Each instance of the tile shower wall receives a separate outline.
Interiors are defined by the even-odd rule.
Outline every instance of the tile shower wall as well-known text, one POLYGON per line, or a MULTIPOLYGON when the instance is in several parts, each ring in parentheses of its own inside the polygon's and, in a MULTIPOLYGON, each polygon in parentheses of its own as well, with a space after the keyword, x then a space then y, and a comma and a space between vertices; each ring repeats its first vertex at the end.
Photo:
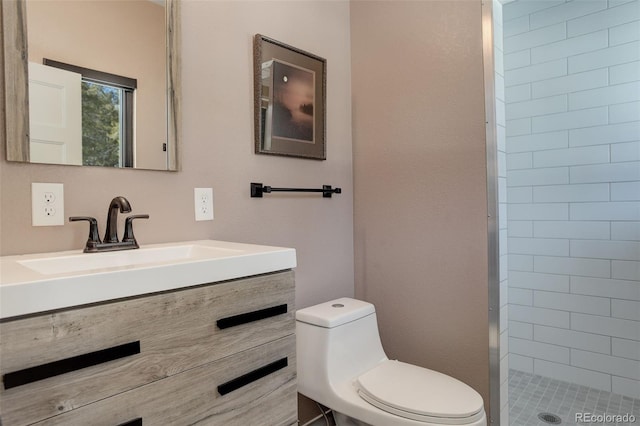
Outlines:
POLYGON ((500 338, 500 425, 509 425, 509 404, 508 383, 509 375, 508 352, 508 271, 507 230, 507 222, 506 218, 507 202, 506 136, 505 97, 503 53, 502 3, 498 0, 492 0, 493 34, 495 91, 496 111, 497 167, 498 179, 498 210, 499 246, 499 278, 500 322, 499 326, 500 338))
POLYGON ((511 368, 638 398, 640 393, 640 5, 638 1, 620 0, 526 1, 520 0, 503 6, 507 174, 509 279, 509 362, 511 368))

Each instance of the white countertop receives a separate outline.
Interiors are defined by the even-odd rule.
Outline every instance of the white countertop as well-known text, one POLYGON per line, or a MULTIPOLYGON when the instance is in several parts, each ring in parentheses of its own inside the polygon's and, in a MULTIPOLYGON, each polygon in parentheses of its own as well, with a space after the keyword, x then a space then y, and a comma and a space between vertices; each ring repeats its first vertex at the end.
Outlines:
POLYGON ((52 253, 20 255, 0 257, 0 318, 6 318, 163 291, 289 269, 296 266, 296 249, 207 240, 147 245, 134 250, 84 254, 79 250, 52 253))

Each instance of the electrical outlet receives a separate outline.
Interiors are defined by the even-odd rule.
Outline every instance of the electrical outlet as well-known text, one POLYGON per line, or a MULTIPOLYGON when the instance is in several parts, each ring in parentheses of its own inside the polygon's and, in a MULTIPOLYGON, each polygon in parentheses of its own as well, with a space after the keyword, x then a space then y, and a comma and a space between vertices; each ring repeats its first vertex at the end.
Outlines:
POLYGON ((60 226, 64 225, 64 207, 63 184, 53 183, 32 183, 32 226, 60 226))
POLYGON ((194 188, 194 198, 195 220, 198 221, 214 220, 213 203, 213 188, 194 188))

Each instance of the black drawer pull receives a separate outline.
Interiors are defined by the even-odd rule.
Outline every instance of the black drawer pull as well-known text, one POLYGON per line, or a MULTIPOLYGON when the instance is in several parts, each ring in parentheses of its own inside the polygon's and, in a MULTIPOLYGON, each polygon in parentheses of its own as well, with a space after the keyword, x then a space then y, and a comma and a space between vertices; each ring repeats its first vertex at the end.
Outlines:
POLYGON ((218 391, 220 395, 225 395, 255 381, 288 366, 288 360, 286 357, 252 371, 218 386, 218 391))
POLYGON ((137 418, 128 422, 123 423, 117 426, 141 426, 143 425, 142 418, 137 418))
POLYGON ((8 389, 78 370, 140 353, 140 341, 136 341, 117 346, 44 364, 9 373, 3 375, 4 388, 8 389))
POLYGON ((219 329, 223 329, 264 319, 286 313, 287 311, 287 305, 285 304, 272 307, 237 315, 223 318, 217 320, 217 325, 219 329))

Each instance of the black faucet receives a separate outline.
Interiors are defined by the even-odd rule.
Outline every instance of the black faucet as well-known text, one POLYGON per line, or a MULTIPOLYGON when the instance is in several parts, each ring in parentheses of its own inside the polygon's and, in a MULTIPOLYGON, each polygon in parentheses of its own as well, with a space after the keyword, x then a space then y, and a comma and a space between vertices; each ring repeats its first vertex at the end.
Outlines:
POLYGON ((122 213, 127 213, 131 212, 131 206, 128 200, 122 196, 117 196, 112 199, 109 206, 107 217, 107 222, 105 234, 103 241, 105 243, 118 243, 119 241, 117 233, 117 224, 118 210, 122 213))
POLYGON ((132 223, 134 219, 144 218, 148 220, 149 214, 134 215, 128 216, 125 221, 125 230, 122 241, 119 241, 117 233, 117 220, 118 210, 122 213, 126 213, 131 212, 131 205, 125 197, 121 196, 116 196, 110 203, 107 218, 107 223, 104 241, 101 241, 99 236, 97 220, 91 217, 70 217, 68 221, 89 221, 90 225, 89 236, 85 247, 84 252, 96 252, 135 249, 140 248, 133 233, 133 227, 132 223))

